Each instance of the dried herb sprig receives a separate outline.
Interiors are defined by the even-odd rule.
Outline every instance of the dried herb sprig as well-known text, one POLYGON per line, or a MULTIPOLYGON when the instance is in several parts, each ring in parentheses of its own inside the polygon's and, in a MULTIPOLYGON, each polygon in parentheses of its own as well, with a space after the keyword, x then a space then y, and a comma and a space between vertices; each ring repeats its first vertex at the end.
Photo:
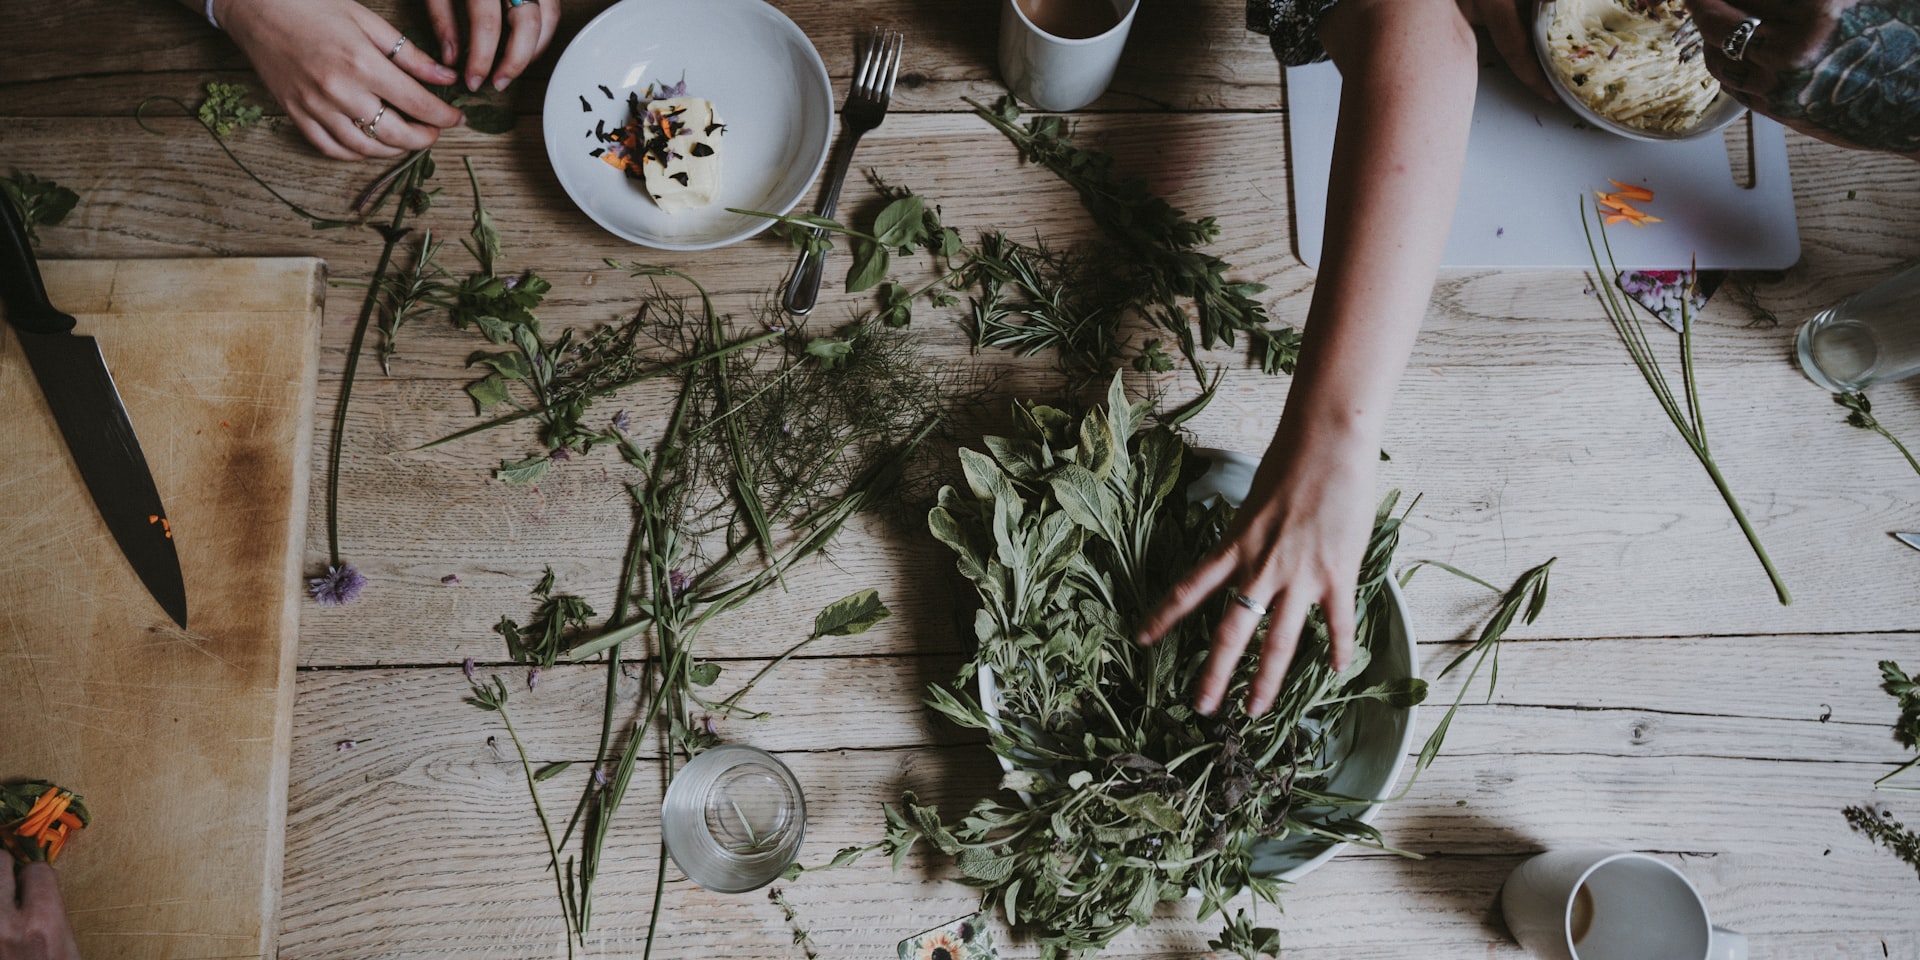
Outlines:
POLYGON ((10 177, 0 178, 0 202, 11 202, 19 212, 30 243, 38 243, 37 226, 50 226, 60 224, 77 204, 79 199, 76 192, 51 180, 41 178, 29 173, 16 170, 10 177))
MULTIPOLYGON (((1693 319, 1687 306, 1690 296, 1681 298, 1680 356, 1683 393, 1678 397, 1663 371, 1641 319, 1616 295, 1612 285, 1595 281, 1591 285, 1600 293, 1599 302, 1634 363, 1679 434, 1708 473, 1764 569, 1782 606, 1791 604, 1791 595, 1712 455, 1707 436, 1692 353, 1693 319)), ((1608 242, 1604 222, 1600 227, 1601 246, 1596 246, 1588 215, 1588 203, 1583 197, 1577 207, 1597 276, 1613 276, 1619 273, 1608 242), (1606 250, 1607 264, 1603 269, 1599 250, 1606 250)), ((1596 220, 1602 215, 1599 206, 1592 209, 1596 220)))
POLYGON ((580 633, 587 629, 589 619, 595 616, 594 609, 581 597, 554 593, 555 576, 550 565, 531 593, 537 601, 535 612, 524 627, 504 615, 493 629, 505 640, 510 658, 542 668, 552 667, 580 633))
POLYGON ((232 84, 210 81, 205 85, 204 96, 196 113, 197 119, 213 133, 216 138, 224 139, 234 131, 258 124, 262 119, 263 107, 245 102, 250 92, 244 84, 232 84))
POLYGON ((1864 834, 1876 844, 1885 847, 1892 854, 1915 868, 1916 874, 1920 876, 1920 833, 1908 828, 1900 821, 1894 818, 1890 809, 1876 808, 1870 805, 1857 805, 1845 808, 1842 813, 1853 830, 1864 834))
POLYGON ((782 889, 776 886, 770 889, 767 899, 780 909, 784 920, 793 931, 793 944, 800 948, 806 960, 817 960, 819 952, 808 930, 800 921, 798 911, 784 895, 782 889))
POLYGON ((1916 472, 1920 474, 1920 462, 1899 439, 1889 432, 1872 414, 1870 401, 1863 392, 1833 394, 1833 401, 1851 411, 1845 422, 1854 427, 1871 431, 1879 434, 1892 443, 1916 472))

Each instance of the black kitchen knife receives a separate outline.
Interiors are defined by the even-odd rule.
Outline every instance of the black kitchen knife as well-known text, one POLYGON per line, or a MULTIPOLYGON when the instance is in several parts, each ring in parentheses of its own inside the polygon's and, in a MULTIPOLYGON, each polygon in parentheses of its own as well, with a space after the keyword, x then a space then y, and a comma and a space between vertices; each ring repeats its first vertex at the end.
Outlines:
MULTIPOLYGON (((95 338, 72 334, 75 320, 49 303, 19 212, 8 199, 0 195, 0 300, 62 435, 99 512, 138 576, 170 617, 184 629, 187 622, 186 598, 173 533, 141 448, 95 338)), ((0 376, 18 375, 12 371, 0 370, 0 376)))

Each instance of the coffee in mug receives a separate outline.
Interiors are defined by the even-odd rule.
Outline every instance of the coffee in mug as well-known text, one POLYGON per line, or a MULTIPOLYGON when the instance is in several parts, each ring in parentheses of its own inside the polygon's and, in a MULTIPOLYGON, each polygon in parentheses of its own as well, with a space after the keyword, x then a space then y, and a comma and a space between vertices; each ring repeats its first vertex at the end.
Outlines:
POLYGON ((1119 24, 1122 15, 1109 0, 1016 0, 1021 10, 1032 23, 1042 31, 1052 36, 1065 39, 1083 39, 1099 36, 1119 24))

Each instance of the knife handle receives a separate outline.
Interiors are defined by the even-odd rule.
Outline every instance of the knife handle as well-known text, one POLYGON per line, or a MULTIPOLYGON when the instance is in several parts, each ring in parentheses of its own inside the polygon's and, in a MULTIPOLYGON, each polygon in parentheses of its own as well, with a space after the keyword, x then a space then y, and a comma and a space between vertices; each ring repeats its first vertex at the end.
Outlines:
POLYGON ((26 231, 22 215, 13 202, 0 194, 0 220, 5 222, 0 231, 0 300, 7 308, 6 318, 14 326, 22 331, 40 334, 56 334, 68 332, 76 325, 74 319, 54 308, 47 296, 26 231))

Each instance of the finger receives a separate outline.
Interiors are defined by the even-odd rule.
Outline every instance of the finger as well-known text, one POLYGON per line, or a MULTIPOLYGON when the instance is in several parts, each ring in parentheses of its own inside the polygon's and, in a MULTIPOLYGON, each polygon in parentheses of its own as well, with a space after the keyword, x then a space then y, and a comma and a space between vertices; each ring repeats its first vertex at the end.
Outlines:
MULTIPOLYGON (((311 144, 323 154, 337 160, 354 161, 365 159, 364 155, 347 147, 337 139, 329 128, 309 115, 301 114, 290 114, 296 126, 311 144)), ((354 136, 359 137, 359 131, 353 130, 354 136)))
POLYGON ((1715 47, 1708 46, 1702 50, 1708 72, 1720 81, 1723 88, 1737 97, 1742 93, 1757 96, 1772 88, 1773 74, 1749 60, 1731 61, 1715 47))
POLYGON ((1176 624, 1197 609, 1233 575, 1237 562, 1229 552, 1222 550, 1213 554, 1199 564, 1184 578, 1173 586, 1140 626, 1134 640, 1141 645, 1151 645, 1159 640, 1176 624))
POLYGON ((1253 681, 1248 706, 1248 716, 1257 717, 1263 715, 1273 704, 1297 650, 1300 636, 1311 604, 1302 589, 1283 591, 1278 605, 1273 611, 1264 645, 1260 664, 1253 681))
POLYGON ((544 0, 540 3, 541 19, 541 31, 535 54, 536 57, 548 47, 556 34, 561 15, 560 6, 560 0, 544 0))
POLYGON ((58 885, 57 875, 49 864, 36 862, 27 864, 20 870, 18 879, 20 908, 23 913, 33 916, 65 918, 65 911, 58 885))
POLYGON ((469 0, 469 48, 467 52, 466 83, 470 91, 477 91, 492 67, 502 27, 502 14, 500 0, 469 0))
POLYGON ((1499 54, 1519 80, 1538 95, 1551 102, 1557 102, 1557 97, 1534 52, 1532 38, 1518 0, 1493 0, 1494 11, 1485 18, 1483 24, 1499 54))
POLYGON ((384 144, 403 152, 430 148, 437 140, 441 130, 437 127, 417 122, 393 110, 389 111, 377 126, 378 140, 384 144))
MULTIPOLYGON (((369 134, 354 122, 355 117, 342 112, 327 120, 322 120, 322 124, 340 146, 353 155, 350 159, 358 159, 370 157, 397 157, 405 151, 382 141, 388 126, 395 118, 394 112, 389 110, 386 116, 380 118, 371 126, 375 133, 369 134)), ((359 118, 373 120, 376 112, 371 110, 359 118)))
POLYGON ((1242 655, 1262 614, 1241 604, 1229 602, 1215 629, 1212 647, 1195 698, 1195 710, 1211 716, 1220 706, 1242 655))
POLYGON ((1331 664, 1336 672, 1345 671, 1351 662, 1356 636, 1356 618, 1354 585, 1335 586, 1321 601, 1321 607, 1328 626, 1331 650, 1331 664))
POLYGON ((457 71, 433 59, 429 54, 409 41, 400 47, 399 52, 389 59, 403 71, 423 83, 441 85, 450 85, 458 82, 460 78, 457 71))
POLYGON ((1742 0, 1738 5, 1722 0, 1689 0, 1696 24, 1709 57, 1709 67, 1713 67, 1713 58, 1717 56, 1722 64, 1733 62, 1724 56, 1723 46, 1738 24, 1750 18, 1761 20, 1742 50, 1742 62, 1757 60, 1762 63, 1773 64, 1773 38, 1783 30, 1791 30, 1800 20, 1794 11, 1765 0, 1742 0))
POLYGON ((426 0, 431 26, 439 45, 438 61, 449 68, 453 66, 459 53, 458 34, 452 0, 426 0))
MULTIPOLYGON (((392 106, 387 115, 391 118, 396 110, 415 120, 444 129, 456 126, 463 122, 463 115, 459 109, 444 101, 410 77, 396 71, 391 71, 380 77, 374 89, 384 102, 392 106)), ((395 138, 386 136, 384 120, 381 126, 382 139, 398 142, 395 138)), ((450 76, 447 81, 453 83, 456 78, 450 76)))
POLYGON ((491 80, 496 90, 502 90, 526 68, 538 50, 541 23, 540 4, 534 0, 509 9, 506 18, 509 33, 498 65, 491 80))

